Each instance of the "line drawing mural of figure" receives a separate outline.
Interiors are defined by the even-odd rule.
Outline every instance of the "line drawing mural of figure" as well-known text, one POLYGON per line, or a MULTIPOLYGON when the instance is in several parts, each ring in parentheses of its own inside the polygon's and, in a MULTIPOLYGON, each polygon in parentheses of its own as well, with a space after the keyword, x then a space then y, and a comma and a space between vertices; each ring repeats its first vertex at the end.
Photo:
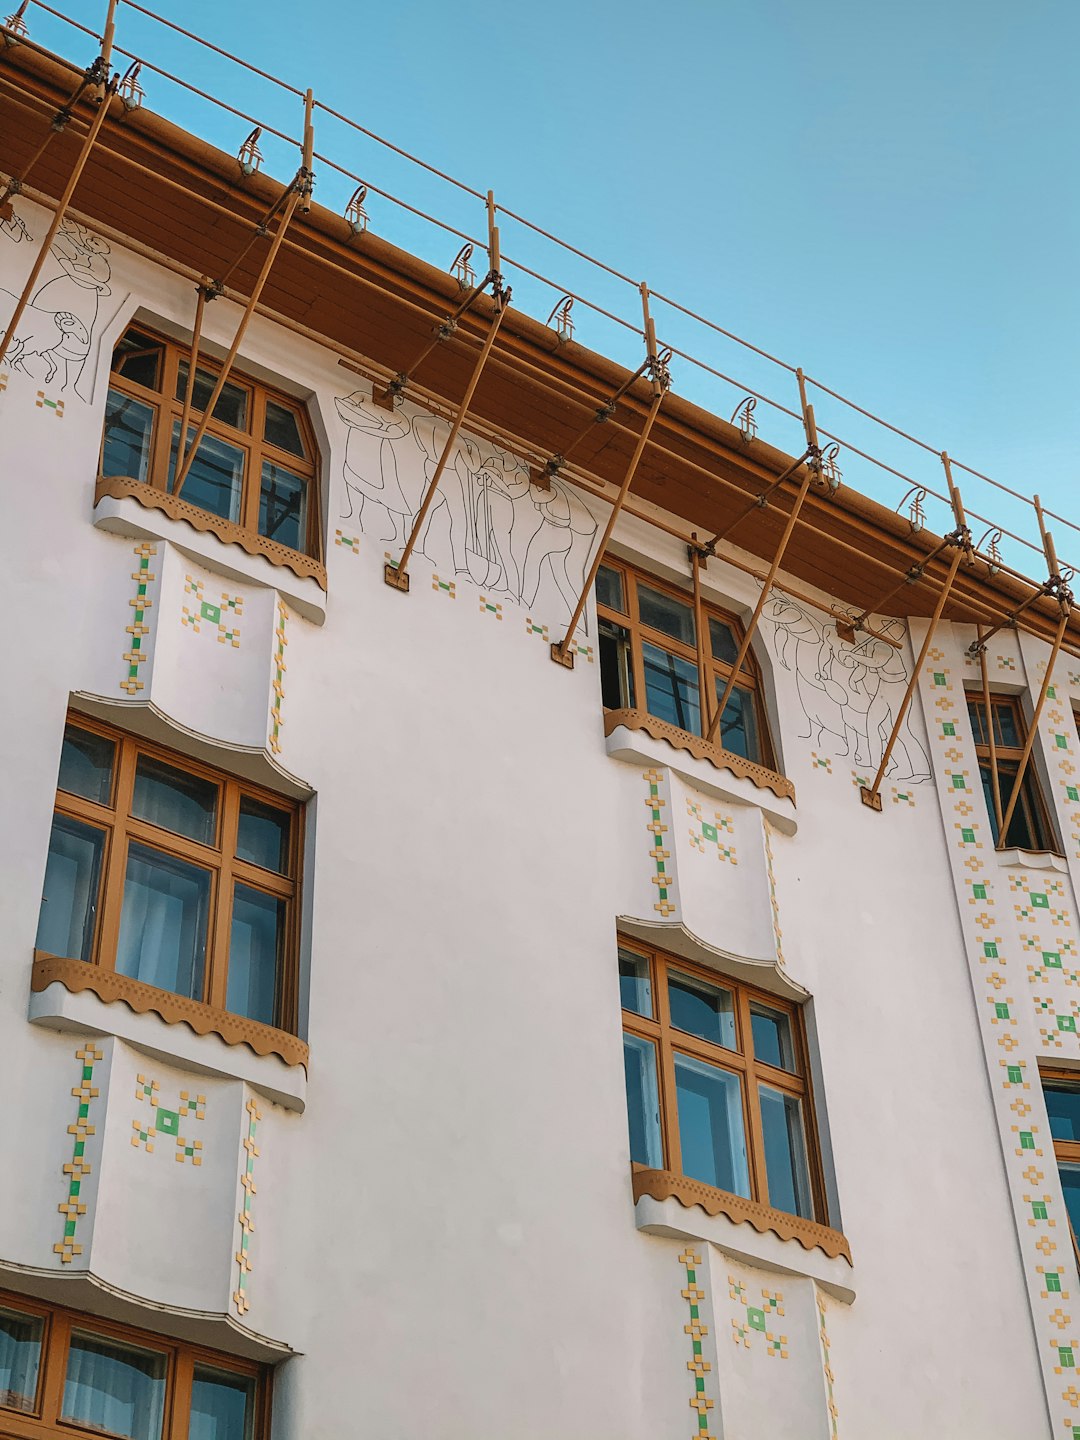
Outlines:
MULTIPOLYGON (((561 610, 569 617, 584 579, 599 526, 591 510, 565 482, 555 479, 547 492, 532 486, 527 466, 512 455, 460 434, 448 459, 435 500, 417 544, 417 551, 444 568, 516 603, 533 607, 549 576, 561 610)), ((335 400, 338 414, 348 428, 343 475, 348 510, 340 518, 354 518, 361 529, 387 543, 403 547, 451 430, 449 422, 426 412, 388 412, 374 405, 366 389, 335 400)))
MULTIPOLYGON (((84 402, 89 399, 79 388, 92 345, 101 298, 111 293, 110 246, 79 223, 66 217, 51 244, 48 268, 58 272, 39 286, 25 310, 9 346, 7 357, 13 370, 37 376, 39 366, 28 366, 27 361, 44 361, 43 381, 50 383, 63 366, 62 391, 73 390, 84 402)), ((25 225, 18 221, 23 233, 12 236, 9 221, 3 231, 17 243, 27 236, 25 225)), ((8 295, 14 312, 18 296, 3 290, 0 295, 8 295)))
MULTIPOLYGON (((904 654, 883 641, 868 636, 851 643, 840 639, 833 624, 823 623, 790 598, 774 590, 762 613, 774 625, 774 652, 777 663, 792 674, 809 730, 798 738, 811 740, 818 749, 826 746, 825 735, 831 738, 833 753, 841 757, 851 755, 856 765, 878 767, 910 676, 904 654)), ((900 729, 887 772, 889 778, 917 783, 931 779, 929 759, 908 718, 900 729)), ((887 620, 881 629, 892 638, 901 639, 905 631, 900 621, 887 620)))

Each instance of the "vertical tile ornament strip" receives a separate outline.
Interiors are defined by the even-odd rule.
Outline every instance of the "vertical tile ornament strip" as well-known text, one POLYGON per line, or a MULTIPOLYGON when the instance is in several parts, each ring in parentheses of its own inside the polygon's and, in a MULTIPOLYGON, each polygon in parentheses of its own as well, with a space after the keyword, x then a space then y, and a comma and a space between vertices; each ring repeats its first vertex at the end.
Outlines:
POLYGON ((251 1237, 254 1232, 254 1226, 252 1218, 253 1200, 256 1190, 254 1179, 254 1163, 260 1152, 256 1144, 257 1126, 262 1117, 254 1100, 249 1098, 246 1107, 248 1118, 248 1130, 243 1146, 246 1156, 240 1183, 244 1192, 242 1207, 238 1216, 240 1234, 239 1245, 235 1258, 238 1268, 237 1288, 232 1298, 238 1314, 243 1315, 248 1311, 247 1284, 252 1268, 250 1255, 251 1237))
POLYGON ((662 776, 660 772, 652 769, 643 772, 643 777, 650 788, 645 803, 650 812, 650 822, 647 828, 654 838, 650 850, 655 869, 652 881, 658 888, 658 898, 653 908, 665 918, 674 913, 676 908, 672 900, 674 889, 673 877, 666 870, 666 863, 670 858, 670 851, 665 848, 662 838, 669 828, 662 823, 662 810, 666 803, 659 793, 662 776))
POLYGON ((286 631, 288 613, 284 602, 279 598, 277 605, 278 623, 275 629, 276 646, 274 660, 273 698, 270 711, 271 721, 270 748, 276 755, 281 753, 280 731, 283 725, 282 710, 284 698, 283 679, 287 668, 284 657, 285 648, 288 643, 286 631))
POLYGON ((155 545, 145 542, 134 547, 134 553, 139 559, 139 569, 131 574, 137 585, 136 594, 129 602, 134 612, 131 624, 126 627, 126 633, 130 636, 129 647, 122 657, 127 664, 127 675, 120 683, 120 688, 132 696, 145 687, 139 676, 139 667, 148 657, 148 651, 143 647, 142 640, 150 635, 150 628, 145 622, 145 613, 154 603, 146 597, 148 587, 156 578, 149 568, 151 559, 158 552, 155 545))
POLYGON ((830 1440, 838 1440, 839 1433, 838 1424, 838 1410, 834 1395, 834 1374, 831 1367, 830 1344, 826 1326, 826 1314, 824 1302, 819 1292, 816 1299, 820 1323, 819 1333, 822 1353, 823 1373, 825 1382, 830 1428, 829 1432, 830 1440))
POLYGON ((703 1358, 703 1338, 708 1335, 708 1327, 703 1324, 700 1317, 700 1303, 705 1293, 698 1287, 696 1270, 701 1264, 701 1257, 688 1248, 678 1256, 679 1263, 685 1267, 686 1287, 680 1293, 688 1303, 690 1323, 684 1326, 684 1332, 692 1338, 692 1358, 687 1361, 687 1368, 694 1377, 694 1390, 688 1404, 697 1414, 697 1429, 694 1440, 715 1440, 709 1432, 708 1412, 716 1403, 706 1395, 705 1376, 711 1371, 711 1364, 703 1358))
POLYGON ((89 1124, 90 1102, 98 1096, 100 1090, 92 1085, 94 1064, 103 1058, 102 1052, 91 1042, 74 1052, 82 1066, 80 1083, 70 1093, 79 1101, 75 1123, 68 1126, 68 1133, 74 1137, 72 1160, 64 1164, 63 1172, 68 1178, 69 1185, 67 1198, 57 1208, 64 1219, 63 1238, 54 1244, 53 1249, 64 1264, 70 1263, 73 1257, 82 1254, 83 1247, 75 1241, 78 1219, 86 1214, 86 1203, 80 1198, 82 1179, 91 1173, 91 1166, 85 1157, 86 1139, 95 1133, 93 1126, 89 1124))

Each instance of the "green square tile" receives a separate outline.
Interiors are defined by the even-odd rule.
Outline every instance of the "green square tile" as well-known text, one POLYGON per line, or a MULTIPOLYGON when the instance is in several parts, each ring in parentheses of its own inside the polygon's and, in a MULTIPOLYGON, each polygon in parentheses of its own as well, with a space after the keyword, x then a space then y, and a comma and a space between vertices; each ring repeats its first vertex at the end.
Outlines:
POLYGON ((749 1325, 753 1328, 763 1332, 766 1328, 766 1324, 764 1312, 760 1309, 748 1306, 747 1309, 747 1320, 749 1325))

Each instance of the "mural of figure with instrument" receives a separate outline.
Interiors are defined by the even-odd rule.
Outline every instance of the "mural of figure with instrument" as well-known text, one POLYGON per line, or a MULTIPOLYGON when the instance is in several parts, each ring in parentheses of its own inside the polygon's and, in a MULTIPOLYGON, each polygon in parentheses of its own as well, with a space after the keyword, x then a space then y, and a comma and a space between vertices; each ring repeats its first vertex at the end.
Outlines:
MULTIPOLYGON (((462 433, 451 450, 416 550, 435 564, 513 602, 533 607, 546 586, 556 606, 552 621, 570 617, 585 575, 599 528, 595 515, 571 486, 556 478, 547 491, 532 485, 526 465, 506 452, 462 433)), ((354 518, 362 531, 391 546, 403 547, 450 434, 450 422, 429 413, 404 408, 391 412, 376 406, 366 390, 336 400, 338 414, 348 428, 343 476, 347 502, 341 518, 354 518)))
MULTIPOLYGON (((794 675, 796 691, 809 728, 800 738, 811 740, 818 749, 830 745, 837 756, 851 756, 855 764, 875 768, 879 765, 910 676, 903 652, 872 636, 857 636, 854 644, 840 639, 833 624, 824 623, 787 596, 775 591, 764 607, 764 616, 774 624, 774 652, 777 663, 794 675)), ((923 746, 911 726, 909 715, 900 729, 887 774, 893 779, 915 783, 930 779, 930 765, 923 746)), ((886 621, 882 628, 889 638, 902 639, 903 628, 899 621, 886 621)))
MULTIPOLYGON (((111 270, 108 243, 68 217, 62 223, 51 246, 45 273, 52 272, 31 297, 5 355, 11 368, 49 383, 61 372, 61 391, 73 392, 86 402, 90 397, 79 388, 91 349, 102 297, 110 295, 111 270)), ((11 221, 2 232, 17 243, 28 237, 25 225, 11 221)), ((0 291, 0 313, 13 313, 18 297, 9 291, 0 291)))

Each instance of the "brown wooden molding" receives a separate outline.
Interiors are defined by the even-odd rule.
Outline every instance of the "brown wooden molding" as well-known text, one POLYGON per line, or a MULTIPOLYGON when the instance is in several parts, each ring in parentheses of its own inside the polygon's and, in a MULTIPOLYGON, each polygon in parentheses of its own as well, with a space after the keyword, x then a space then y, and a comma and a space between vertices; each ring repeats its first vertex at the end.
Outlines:
POLYGON ((327 588, 326 568, 320 561, 276 542, 143 482, 123 477, 100 477, 96 484, 94 501, 95 507, 103 497, 118 499, 131 498, 146 508, 158 509, 173 519, 185 521, 196 531, 213 534, 224 543, 238 545, 250 555, 264 557, 273 564, 288 567, 299 579, 313 578, 325 592, 327 588))
POLYGON ((737 755, 637 709, 620 709, 605 711, 605 735, 609 736, 619 726, 632 730, 640 730, 654 738, 708 762, 716 768, 726 770, 738 777, 749 779, 758 789, 769 789, 778 798, 789 798, 795 802, 795 787, 791 780, 763 766, 737 755))
POLYGON ((806 1250, 819 1249, 832 1259, 842 1256, 851 1265, 850 1247, 844 1234, 816 1222, 775 1210, 760 1203, 724 1192, 702 1183, 667 1171, 636 1168, 633 1173, 633 1194, 635 1202, 644 1194, 658 1201, 674 1198, 685 1207, 697 1206, 710 1215, 723 1214, 735 1224, 747 1222, 759 1233, 771 1231, 784 1241, 795 1240, 806 1250))
POLYGON ((286 1065, 308 1067, 309 1046, 297 1037, 279 1029, 152 986, 87 962, 35 952, 31 983, 32 992, 42 992, 53 982, 60 982, 71 994, 89 990, 105 1003, 123 1001, 135 1013, 153 1012, 168 1024, 185 1023, 198 1035, 214 1033, 228 1044, 246 1044, 258 1055, 276 1054, 286 1065))

